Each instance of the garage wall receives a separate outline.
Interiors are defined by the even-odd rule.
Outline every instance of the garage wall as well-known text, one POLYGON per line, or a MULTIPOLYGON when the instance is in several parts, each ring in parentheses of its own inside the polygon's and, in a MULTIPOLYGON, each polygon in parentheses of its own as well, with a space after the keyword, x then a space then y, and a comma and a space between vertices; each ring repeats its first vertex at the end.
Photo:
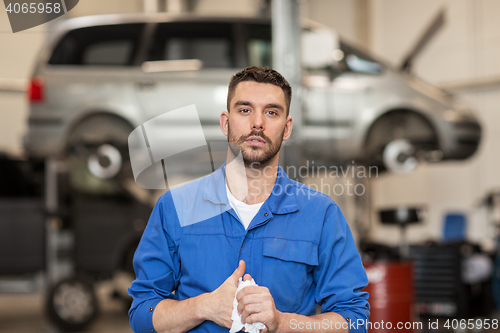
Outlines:
POLYGON ((230 0, 199 0, 197 4, 195 12, 198 13, 204 13, 210 15, 252 15, 258 10, 259 6, 259 0, 236 0, 238 1, 230 0))
POLYGON ((106 0, 104 1, 100 0, 80 0, 77 6, 67 14, 68 17, 72 17, 81 16, 102 14, 113 13, 133 13, 142 12, 144 8, 143 0, 106 0))
MULTIPOLYGON (((375 0, 372 4, 371 48, 374 52, 394 63, 400 63, 412 44, 441 7, 445 7, 447 11, 447 24, 431 43, 415 64, 414 72, 426 81, 439 85, 450 85, 450 83, 465 83, 490 77, 500 77, 500 42, 500 23, 496 16, 500 9, 500 2, 492 0, 421 0, 417 1, 375 0)), ((469 238, 476 240, 492 238, 492 227, 487 224, 484 210, 478 206, 480 198, 493 188, 500 188, 500 174, 497 170, 500 160, 498 147, 500 146, 500 119, 498 107, 500 103, 500 90, 498 86, 490 86, 482 89, 458 91, 457 94, 472 105, 477 111, 484 129, 484 139, 478 153, 470 160, 463 162, 423 165, 413 174, 406 176, 389 175, 373 181, 373 207, 383 207, 401 204, 425 204, 428 208, 428 218, 425 226, 410 227, 409 238, 414 241, 430 238, 437 239, 441 236, 443 216, 447 211, 459 211, 469 215, 469 238)), ((371 234, 380 241, 396 243, 399 238, 396 230, 375 224, 371 234)))
POLYGON ((340 35, 350 41, 357 41, 358 37, 358 34, 356 22, 357 8, 359 0, 350 1, 338 0, 312 0, 303 2, 301 12, 303 16, 323 24, 333 29, 337 30, 340 35))
POLYGON ((27 108, 26 97, 23 91, 27 83, 27 79, 32 71, 33 62, 39 49, 42 45, 45 39, 46 26, 42 25, 29 30, 13 34, 10 25, 5 8, 3 1, 0 5, 0 115, 0 151, 7 151, 14 154, 21 154, 21 139, 26 127, 27 108), (6 92, 1 90, 2 87, 18 91, 16 92, 6 92))

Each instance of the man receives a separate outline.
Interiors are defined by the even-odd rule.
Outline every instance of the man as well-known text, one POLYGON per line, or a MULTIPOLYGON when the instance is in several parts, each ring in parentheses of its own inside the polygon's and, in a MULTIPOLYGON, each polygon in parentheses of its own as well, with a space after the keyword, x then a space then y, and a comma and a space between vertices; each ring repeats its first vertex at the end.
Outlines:
POLYGON ((212 174, 165 193, 157 202, 134 258, 134 265, 137 277, 128 292, 135 299, 129 312, 131 325, 135 332, 227 332, 232 325, 231 314, 239 278, 254 279, 258 286, 244 287, 236 296, 242 323, 264 323, 266 332, 366 332, 366 321, 369 315, 368 294, 360 291, 368 284, 367 278, 348 226, 338 206, 327 196, 290 179, 278 164, 280 144, 291 136, 293 120, 289 115, 291 96, 290 84, 277 72, 267 67, 250 67, 234 75, 229 85, 227 110, 220 115, 220 125, 229 142, 227 162, 212 174), (199 221, 184 221, 186 212, 205 212, 220 209, 220 213, 207 215, 199 221), (235 160, 235 156, 242 156, 244 164, 242 172, 235 160), (316 314, 316 303, 321 306, 321 314, 316 314))

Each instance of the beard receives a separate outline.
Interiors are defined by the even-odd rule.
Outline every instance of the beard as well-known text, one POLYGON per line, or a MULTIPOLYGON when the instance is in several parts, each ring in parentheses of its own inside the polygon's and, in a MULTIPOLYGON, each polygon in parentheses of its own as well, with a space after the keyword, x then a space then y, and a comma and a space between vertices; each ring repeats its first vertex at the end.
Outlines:
POLYGON ((259 169, 265 167, 269 162, 272 159, 277 155, 281 147, 285 130, 284 128, 279 138, 274 142, 261 131, 252 131, 250 134, 241 136, 237 139, 232 137, 229 123, 228 126, 228 140, 229 146, 235 158, 241 150, 243 161, 246 168, 251 166, 259 169), (266 144, 265 146, 251 146, 246 149, 241 149, 246 140, 252 136, 256 136, 262 138, 266 144))

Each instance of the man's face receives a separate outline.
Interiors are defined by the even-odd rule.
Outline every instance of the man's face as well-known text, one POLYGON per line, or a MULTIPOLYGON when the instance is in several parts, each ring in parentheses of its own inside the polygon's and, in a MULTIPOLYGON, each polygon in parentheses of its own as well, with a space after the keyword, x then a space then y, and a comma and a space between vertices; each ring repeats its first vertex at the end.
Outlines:
POLYGON ((286 116, 286 103, 283 91, 280 87, 266 83, 259 83, 252 81, 239 82, 230 103, 230 111, 221 113, 221 127, 227 138, 235 157, 238 153, 236 145, 241 149, 243 159, 246 166, 262 167, 269 164, 273 161, 277 160, 282 142, 288 139, 291 133, 292 125, 292 118, 286 116))

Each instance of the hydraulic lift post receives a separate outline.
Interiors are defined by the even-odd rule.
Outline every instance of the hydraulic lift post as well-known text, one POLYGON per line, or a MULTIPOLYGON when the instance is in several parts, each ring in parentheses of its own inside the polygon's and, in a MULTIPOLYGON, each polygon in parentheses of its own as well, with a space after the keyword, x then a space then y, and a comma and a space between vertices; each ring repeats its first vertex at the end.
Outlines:
POLYGON ((301 58, 300 47, 301 43, 300 22, 300 7, 299 0, 272 0, 272 24, 273 56, 273 67, 286 78, 292 87, 292 99, 290 113, 294 121, 292 135, 288 141, 284 142, 282 151, 280 164, 290 167, 299 168, 302 152, 300 134, 302 118, 301 113, 302 102, 301 99, 302 92, 301 81, 301 58))
POLYGON ((71 256, 66 254, 72 253, 73 243, 73 235, 71 231, 63 229, 63 222, 60 216, 60 190, 59 181, 62 173, 66 171, 65 164, 53 157, 46 159, 45 165, 44 200, 46 215, 45 227, 46 231, 46 286, 49 287, 62 280, 74 274, 74 265, 71 260, 71 256))

